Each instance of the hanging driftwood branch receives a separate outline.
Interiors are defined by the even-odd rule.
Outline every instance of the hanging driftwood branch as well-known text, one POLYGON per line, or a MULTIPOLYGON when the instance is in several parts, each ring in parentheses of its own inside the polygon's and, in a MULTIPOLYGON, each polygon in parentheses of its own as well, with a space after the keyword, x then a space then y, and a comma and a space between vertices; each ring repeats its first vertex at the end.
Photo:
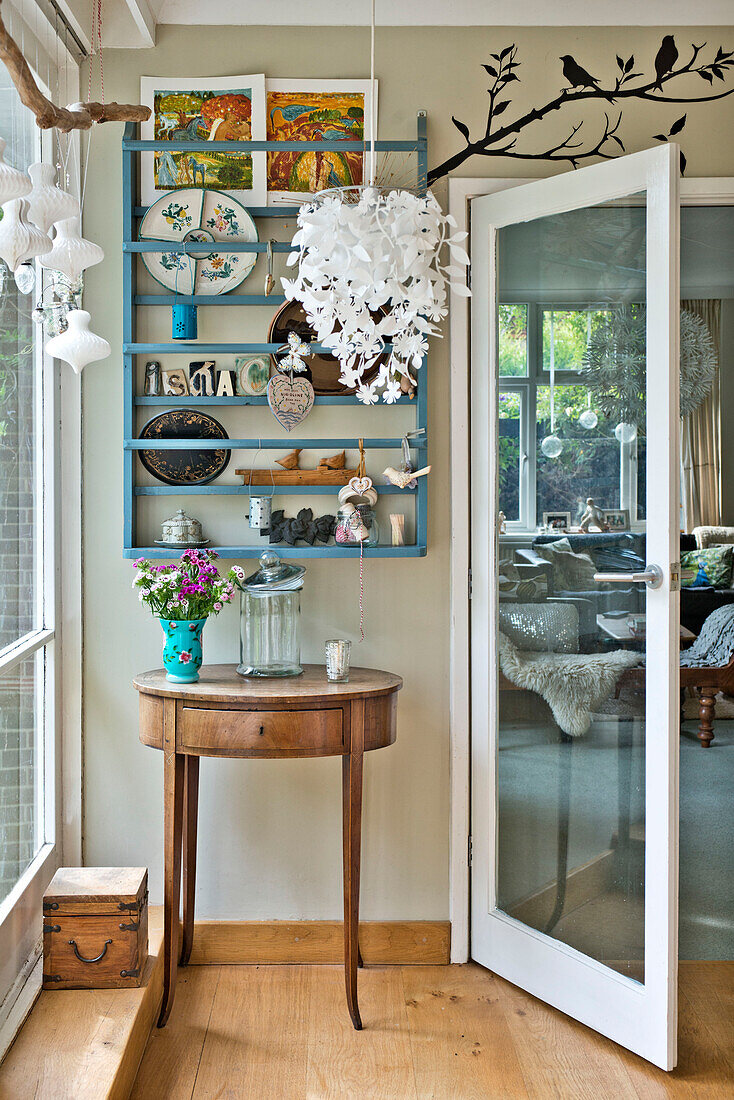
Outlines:
MULTIPOLYGON (((473 141, 466 123, 452 116, 452 121, 465 140, 465 147, 428 173, 429 185, 458 167, 474 155, 525 160, 563 161, 575 168, 582 162, 595 158, 612 159, 626 150, 618 131, 622 120, 621 108, 611 119, 612 107, 627 100, 665 104, 711 102, 734 94, 734 88, 706 94, 679 94, 681 78, 699 77, 711 88, 715 80, 724 82, 734 64, 734 52, 721 47, 704 62, 700 56, 706 44, 692 45, 689 59, 681 63, 673 35, 665 35, 654 59, 655 77, 634 71, 636 63, 634 55, 626 59, 616 55, 616 76, 605 84, 586 70, 570 55, 561 56, 563 78, 567 83, 556 96, 512 121, 501 118, 512 105, 508 86, 519 80, 516 44, 507 47, 482 66, 491 79, 487 117, 484 133, 473 141), (605 122, 598 140, 576 140, 584 122, 574 124, 565 138, 537 151, 517 149, 517 143, 529 127, 571 104, 586 101, 606 102, 605 122)), ((687 122, 685 113, 666 133, 654 135, 653 140, 665 142, 679 134, 687 122)), ((681 154, 681 168, 685 168, 685 158, 681 154)))
POLYGON ((35 115, 37 124, 42 129, 56 128, 64 132, 80 129, 89 130, 94 122, 142 122, 147 120, 151 113, 150 108, 140 105, 92 102, 74 104, 67 107, 58 107, 41 92, 21 51, 5 26, 0 14, 0 59, 5 65, 17 90, 22 103, 35 115))

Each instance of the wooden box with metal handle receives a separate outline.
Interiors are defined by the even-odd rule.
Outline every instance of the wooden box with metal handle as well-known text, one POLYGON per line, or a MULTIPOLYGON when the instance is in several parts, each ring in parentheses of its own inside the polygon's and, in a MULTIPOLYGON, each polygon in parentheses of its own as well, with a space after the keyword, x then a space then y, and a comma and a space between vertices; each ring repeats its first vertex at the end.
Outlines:
POLYGON ((59 868, 43 897, 43 989, 136 987, 140 985, 148 953, 148 892, 146 868, 59 868))

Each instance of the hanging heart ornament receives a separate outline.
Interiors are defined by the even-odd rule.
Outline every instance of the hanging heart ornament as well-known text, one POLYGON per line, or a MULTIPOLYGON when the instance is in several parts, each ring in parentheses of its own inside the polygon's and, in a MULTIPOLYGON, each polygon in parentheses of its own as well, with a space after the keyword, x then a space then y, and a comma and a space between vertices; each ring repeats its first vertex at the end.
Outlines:
POLYGON ((364 476, 362 477, 353 477, 348 484, 351 489, 356 493, 362 496, 364 496, 368 489, 373 488, 373 481, 368 477, 364 476))
POLYGON ((306 418, 311 411, 314 403, 314 390, 311 382, 304 378, 293 378, 280 374, 272 377, 269 382, 267 392, 268 403, 273 414, 280 424, 289 432, 306 418))

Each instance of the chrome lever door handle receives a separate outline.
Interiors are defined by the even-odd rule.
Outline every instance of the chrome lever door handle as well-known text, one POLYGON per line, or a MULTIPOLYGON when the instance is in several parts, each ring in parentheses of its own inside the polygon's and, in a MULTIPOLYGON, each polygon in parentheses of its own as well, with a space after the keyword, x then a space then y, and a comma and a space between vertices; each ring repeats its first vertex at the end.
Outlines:
POLYGON ((655 589, 661 586, 663 582, 663 573, 659 566, 652 564, 648 564, 643 572, 621 573, 594 573, 593 580, 599 583, 616 583, 620 584, 643 583, 650 589, 655 589))

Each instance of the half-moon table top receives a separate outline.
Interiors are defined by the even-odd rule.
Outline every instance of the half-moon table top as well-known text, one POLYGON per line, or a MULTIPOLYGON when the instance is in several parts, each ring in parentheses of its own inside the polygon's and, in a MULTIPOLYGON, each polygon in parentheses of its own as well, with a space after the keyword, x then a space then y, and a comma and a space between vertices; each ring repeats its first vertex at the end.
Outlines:
POLYGON ((139 692, 160 696, 209 702, 230 703, 271 700, 282 702, 290 700, 302 706, 305 701, 313 702, 386 695, 399 691, 403 685, 402 678, 389 672, 367 668, 350 668, 349 682, 337 683, 327 681, 325 665, 306 664, 300 676, 257 678, 244 677, 237 673, 235 665, 205 665, 201 667, 199 680, 193 683, 178 684, 167 680, 164 668, 139 674, 132 682, 139 692))

